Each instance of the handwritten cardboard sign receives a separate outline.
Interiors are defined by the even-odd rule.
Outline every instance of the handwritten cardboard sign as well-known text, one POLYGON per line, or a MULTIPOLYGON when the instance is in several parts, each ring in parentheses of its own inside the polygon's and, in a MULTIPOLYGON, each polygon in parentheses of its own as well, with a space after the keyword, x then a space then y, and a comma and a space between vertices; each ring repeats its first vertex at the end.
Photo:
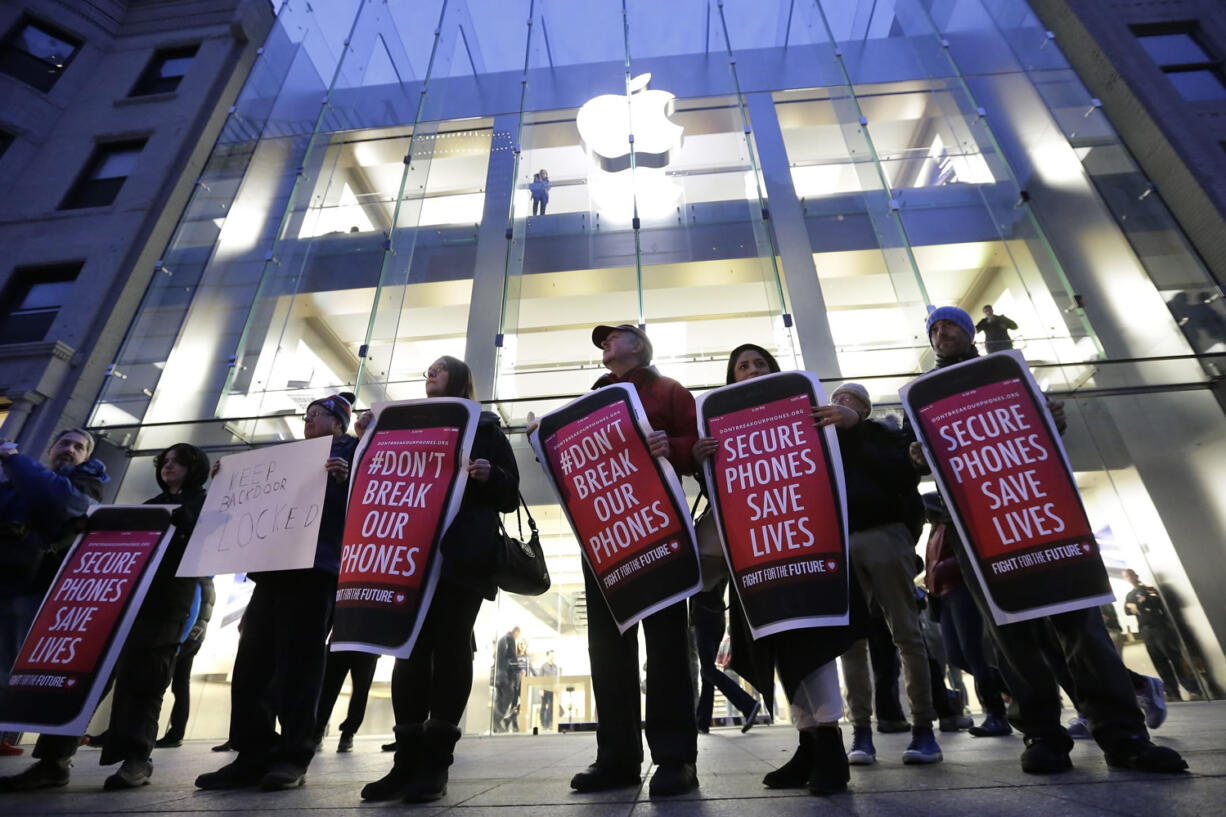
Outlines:
POLYGON ((311 568, 314 562, 326 484, 324 465, 329 456, 332 439, 331 435, 234 454, 221 459, 219 469, 210 486, 201 514, 176 574, 182 577, 209 576, 220 574, 311 568))

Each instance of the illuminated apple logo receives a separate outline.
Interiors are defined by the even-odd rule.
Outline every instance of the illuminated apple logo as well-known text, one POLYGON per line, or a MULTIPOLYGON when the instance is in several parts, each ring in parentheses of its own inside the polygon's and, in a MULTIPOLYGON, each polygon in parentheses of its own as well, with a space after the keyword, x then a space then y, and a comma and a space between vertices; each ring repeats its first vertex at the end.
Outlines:
POLYGON ((584 149, 595 165, 604 172, 615 173, 631 168, 631 145, 628 137, 632 134, 635 163, 637 167, 662 168, 669 164, 673 152, 681 149, 684 128, 668 119, 674 109, 676 97, 671 93, 659 90, 646 90, 652 75, 646 72, 629 81, 626 95, 605 94, 591 99, 579 109, 576 124, 584 149))

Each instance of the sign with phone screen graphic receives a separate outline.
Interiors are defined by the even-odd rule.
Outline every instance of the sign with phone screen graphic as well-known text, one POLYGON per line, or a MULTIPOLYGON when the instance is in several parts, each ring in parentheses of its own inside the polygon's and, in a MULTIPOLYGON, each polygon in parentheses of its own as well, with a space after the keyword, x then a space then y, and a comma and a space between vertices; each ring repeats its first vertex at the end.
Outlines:
POLYGON ((718 450, 704 463, 709 491, 731 575, 754 638, 790 629, 848 624, 849 592, 845 491, 836 434, 816 428, 811 409, 823 401, 820 383, 806 372, 789 372, 755 378, 708 392, 697 400, 701 433, 718 440, 718 450))
POLYGON ((0 703, 0 720, 5 730, 71 735, 84 734, 173 533, 170 507, 146 506, 93 506, 89 512, 86 531, 73 544, 48 592, 21 647, 0 703))
POLYGON ((480 412, 478 404, 452 397, 376 405, 373 421, 355 454, 341 556, 331 649, 409 656, 431 600, 441 566, 438 548, 459 507, 467 479, 466 465, 480 412))
POLYGON ((648 427, 638 395, 632 387, 617 383, 581 397, 543 417, 531 441, 579 541, 584 560, 592 570, 621 632, 651 613, 689 597, 701 587, 696 544, 685 495, 669 462, 651 456, 644 428, 648 427))
POLYGON ((996 623, 1003 624, 1106 603, 1113 599, 1099 550, 1059 436, 1050 419, 1045 400, 1019 352, 1002 352, 941 369, 914 381, 899 392, 904 403, 988 599, 996 623))

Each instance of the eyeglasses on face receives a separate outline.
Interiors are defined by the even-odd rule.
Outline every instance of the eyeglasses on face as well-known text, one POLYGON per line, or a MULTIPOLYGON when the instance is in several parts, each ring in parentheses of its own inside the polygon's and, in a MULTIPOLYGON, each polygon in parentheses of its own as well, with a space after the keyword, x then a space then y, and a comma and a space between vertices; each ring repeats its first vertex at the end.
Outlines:
POLYGON ((434 377, 446 372, 447 370, 445 366, 435 366, 430 368, 429 368, 423 372, 423 376, 427 379, 434 377))

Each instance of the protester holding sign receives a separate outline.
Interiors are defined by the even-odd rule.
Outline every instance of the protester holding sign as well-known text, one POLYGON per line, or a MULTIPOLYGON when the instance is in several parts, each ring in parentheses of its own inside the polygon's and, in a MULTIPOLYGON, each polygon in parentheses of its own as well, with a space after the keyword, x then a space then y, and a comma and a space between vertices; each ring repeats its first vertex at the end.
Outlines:
MULTIPOLYGON (((1112 767, 1152 772, 1180 772, 1188 766, 1176 751, 1150 742, 1134 686, 1103 624, 1095 601, 1084 607, 1006 624, 997 624, 984 589, 973 541, 955 549, 966 583, 983 615, 985 626, 997 648, 1002 676, 1021 714, 1013 723, 1024 733, 1026 748, 1021 757, 1022 770, 1029 773, 1056 773, 1072 768, 1069 753, 1074 743, 1060 721, 1061 703, 1058 681, 1043 656, 1045 651, 1064 656, 1077 695, 1076 706, 1090 721, 1092 733, 1112 767)), ((926 325, 939 370, 979 357, 973 342, 975 328, 970 315, 958 307, 946 306, 931 311, 926 325)), ((1045 405, 1053 425, 1062 432, 1065 427, 1063 404, 1050 399, 1045 405)), ((911 457, 922 471, 929 468, 919 442, 911 445, 911 457)), ((993 488, 985 476, 966 474, 967 479, 981 486, 993 488)), ((1017 550, 1024 550, 1034 534, 1018 537, 1017 550)), ((1054 483, 1046 488, 1027 485, 1026 491, 1051 490, 1059 486, 1054 483)), ((1036 449, 1026 455, 1036 461, 1045 454, 1036 449)), ((997 419, 1001 422, 1021 422, 1007 416, 997 419)), ((944 496, 947 505, 955 504, 953 496, 944 496)), ((1031 595, 1043 592, 1040 586, 1031 595)))
MULTIPOLYGON (((791 716, 799 734, 799 745, 793 757, 783 766, 767 774, 762 783, 771 788, 809 788, 813 794, 826 795, 846 789, 849 778, 848 763, 838 723, 843 711, 836 660, 857 636, 862 636, 867 612, 853 584, 849 605, 850 625, 788 629, 753 640, 739 593, 730 593, 731 668, 765 694, 769 707, 777 671, 788 699, 791 716)), ((736 347, 729 356, 726 381, 730 385, 781 371, 776 359, 765 349, 752 343, 736 347)), ((810 408, 816 426, 844 426, 855 421, 854 414, 836 406, 810 408)), ((718 439, 703 436, 696 441, 691 452, 698 463, 720 455, 718 439)))
MULTIPOLYGON (((592 566, 583 561, 587 603, 588 637, 593 689, 598 716, 596 761, 571 779, 572 789, 584 793, 638 785, 641 779, 642 748, 637 625, 620 632, 592 566)), ((697 732, 694 717, 694 692, 690 681, 688 619, 684 602, 676 602, 643 619, 647 653, 646 697, 647 703, 646 737, 657 769, 649 784, 652 796, 678 795, 698 786, 696 770, 697 732)), ((693 473, 692 447, 697 437, 694 397, 679 382, 661 375, 651 365, 653 346, 644 331, 635 325, 625 324, 596 326, 592 333, 593 344, 602 350, 602 363, 610 371, 595 382, 594 389, 617 383, 633 385, 652 430, 647 437, 651 456, 666 458, 679 475, 693 473)))
POLYGON ((342 393, 312 401, 303 418, 306 439, 331 438, 330 455, 322 465, 320 477, 327 484, 319 526, 314 567, 302 570, 279 570, 250 574, 256 583, 245 616, 232 676, 230 743, 239 757, 217 771, 200 775, 194 783, 201 789, 231 789, 258 785, 267 791, 300 787, 315 752, 315 715, 324 673, 326 642, 335 599, 350 467, 357 440, 346 434, 354 395, 342 393), (282 732, 278 735, 275 724, 279 718, 282 732), (270 694, 275 705, 267 705, 270 694))
MULTIPOLYGON (((155 476, 162 492, 144 504, 177 506, 170 519, 176 528, 133 623, 107 686, 114 688, 107 738, 101 753, 100 765, 123 764, 103 785, 106 790, 128 789, 148 784, 154 766, 150 759, 155 741, 162 698, 171 681, 175 657, 184 633, 192 624, 197 579, 174 576, 203 504, 210 460, 200 448, 182 442, 154 457, 155 476)), ((0 790, 29 790, 67 784, 70 762, 80 742, 80 735, 40 735, 32 754, 40 761, 22 773, 0 780, 0 790)))
MULTIPOLYGON (((60 430, 46 452, 49 467, 19 452, 18 445, 8 440, 0 441, 0 465, 4 471, 0 486, 0 696, 8 679, 8 675, 41 602, 77 532, 72 523, 101 498, 102 484, 109 482, 104 463, 92 457, 94 437, 82 429, 60 430)), ((5 733, 0 740, 0 754, 21 754, 16 733, 5 733)))
MULTIPOLYGON (((364 800, 403 799, 412 802, 435 801, 445 794, 454 748, 461 735, 459 725, 472 687, 472 662, 476 647, 472 629, 483 599, 494 600, 497 589, 493 580, 495 549, 499 542, 499 515, 518 507, 519 474, 512 449, 494 412, 481 412, 466 471, 468 477, 459 512, 441 540, 442 574, 409 657, 396 662, 391 685, 395 721, 396 751, 392 768, 386 776, 365 786, 360 794, 364 800)), ((455 397, 473 400, 474 393, 471 371, 463 361, 444 355, 427 370, 425 387, 427 398, 455 397)))

